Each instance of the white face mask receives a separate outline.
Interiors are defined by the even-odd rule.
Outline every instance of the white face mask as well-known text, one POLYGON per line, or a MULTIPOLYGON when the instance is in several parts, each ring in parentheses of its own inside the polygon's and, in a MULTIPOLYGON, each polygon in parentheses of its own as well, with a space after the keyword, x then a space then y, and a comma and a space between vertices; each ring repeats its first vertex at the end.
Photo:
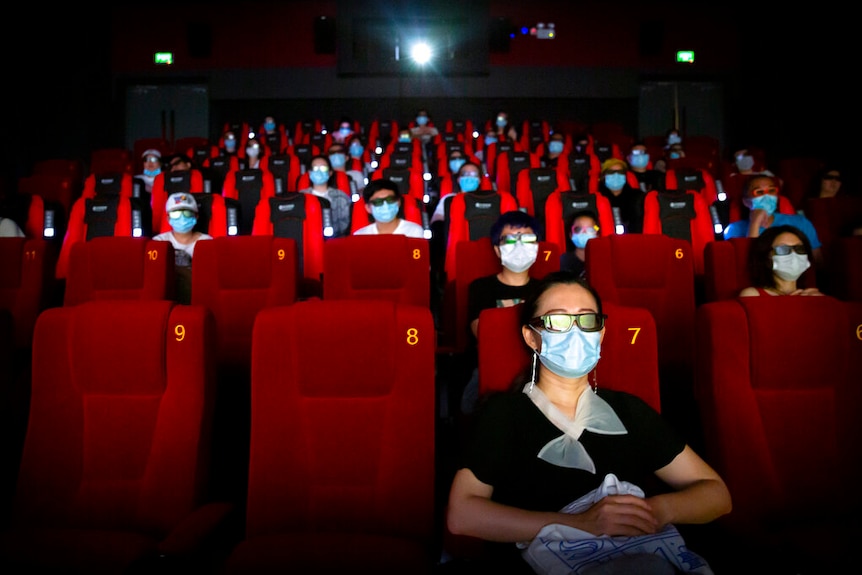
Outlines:
POLYGON ((791 252, 790 254, 784 255, 772 255, 774 273, 780 278, 786 281, 796 281, 810 266, 810 262, 807 255, 791 252))
POLYGON ((538 243, 526 243, 517 242, 513 244, 506 244, 499 246, 501 257, 502 265, 511 271, 517 273, 525 271, 531 267, 536 261, 538 253, 538 243))

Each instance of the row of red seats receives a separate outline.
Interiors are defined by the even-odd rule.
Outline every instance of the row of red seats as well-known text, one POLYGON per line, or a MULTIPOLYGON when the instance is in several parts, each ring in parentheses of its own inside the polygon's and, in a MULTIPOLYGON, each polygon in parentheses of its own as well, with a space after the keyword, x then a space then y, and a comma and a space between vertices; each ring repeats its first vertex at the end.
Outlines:
POLYGON ((255 318, 252 354, 246 491, 242 502, 210 497, 209 486, 215 478, 209 459, 220 449, 215 422, 218 355, 213 314, 203 305, 179 305, 167 300, 102 300, 49 309, 41 314, 35 328, 30 412, 11 515, 0 531, 0 564, 8 573, 47 570, 74 572, 317 572, 325 565, 339 572, 430 573, 435 562, 435 438, 434 325, 428 308, 379 300, 308 301, 263 309, 255 318), (375 369, 356 369, 372 358, 375 369))

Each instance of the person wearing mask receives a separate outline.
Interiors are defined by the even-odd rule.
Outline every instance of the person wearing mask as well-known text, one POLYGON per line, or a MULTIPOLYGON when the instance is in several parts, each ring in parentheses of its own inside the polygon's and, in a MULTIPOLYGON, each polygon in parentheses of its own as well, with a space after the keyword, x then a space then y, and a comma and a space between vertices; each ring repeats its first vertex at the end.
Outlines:
POLYGON ((417 138, 422 142, 423 146, 426 145, 437 137, 439 133, 438 129, 434 125, 426 109, 419 109, 415 118, 415 123, 410 129, 412 137, 417 138))
MULTIPOLYGON (((490 308, 511 306, 521 303, 536 286, 537 281, 530 276, 530 269, 537 260, 540 237, 543 231, 538 221, 532 216, 519 210, 502 213, 492 226, 489 233, 494 252, 500 260, 500 268, 497 273, 472 280, 468 288, 468 322, 473 338, 470 353, 474 353, 479 327, 479 318, 482 310, 490 308)), ((474 367, 471 378, 462 392, 461 410, 464 415, 472 413, 478 399, 478 369, 474 367)))
MULTIPOLYGON (((638 537, 675 529, 676 524, 706 524, 730 512, 733 500, 723 479, 676 433, 670 423, 638 396, 592 384, 590 374, 599 365, 606 321, 615 321, 603 313, 601 300, 596 290, 570 272, 557 271, 540 280, 522 305, 520 334, 533 356, 532 369, 512 383, 511 391, 490 395, 477 407, 449 494, 445 523, 451 533, 485 540, 485 558, 474 565, 480 573, 537 573, 521 553, 548 526, 577 529, 586 537, 638 537), (600 493, 609 480, 638 489, 600 493)), ((677 573, 686 570, 677 557, 651 553, 627 556, 622 552, 589 573, 637 574, 677 573)))
POLYGON ((143 166, 142 173, 134 177, 144 182, 144 190, 151 195, 154 180, 162 171, 162 167, 161 163, 162 159, 161 152, 156 149, 149 149, 142 153, 143 166))
POLYGON ((344 117, 340 120, 338 129, 333 132, 332 137, 332 141, 344 144, 349 140, 354 133, 353 124, 349 118, 344 117))
POLYGON ((564 152, 565 148, 565 137, 563 133, 559 132, 555 132, 550 137, 544 152, 540 159, 541 166, 547 168, 558 168, 558 161, 561 157, 565 158, 564 152))
POLYGON ((637 178, 641 191, 645 193, 654 190, 660 190, 664 189, 663 181, 664 177, 663 173, 657 170, 650 168, 650 157, 646 145, 642 142, 636 142, 631 148, 627 157, 629 169, 637 178))
POLYGON ((623 226, 625 233, 641 233, 643 225, 643 207, 645 194, 638 189, 632 188, 627 182, 627 165, 625 161, 616 158, 612 158, 605 161, 601 167, 601 178, 599 184, 599 192, 609 199, 614 215, 615 224, 623 226))
POLYGON ((316 155, 310 159, 308 167, 309 178, 312 185, 299 191, 303 193, 309 193, 327 200, 330 204, 329 211, 332 229, 332 237, 340 237, 350 234, 351 225, 352 203, 350 196, 330 183, 335 178, 328 155, 316 155))
POLYGON ((744 206, 749 209, 748 219, 743 219, 732 222, 727 226, 724 232, 724 238, 729 239, 735 237, 748 237, 755 238, 759 236, 767 229, 774 226, 791 225, 798 229, 807 236, 813 261, 819 268, 822 264, 821 245, 815 227, 803 214, 785 214, 778 211, 780 190, 774 178, 767 175, 757 175, 748 180, 742 200, 744 206))
POLYGON ((367 235, 398 234, 416 238, 424 238, 424 231, 421 225, 398 216, 404 200, 396 183, 389 179, 381 178, 370 182, 363 191, 366 212, 373 217, 373 222, 355 231, 353 235, 367 235))
POLYGON ((255 138, 251 138, 246 143, 245 155, 246 157, 246 169, 260 169, 261 165, 261 158, 264 152, 264 148, 261 145, 259 140, 255 138))
POLYGON ((569 271, 580 277, 585 277, 585 268, 586 246, 588 241, 598 236, 600 229, 596 215, 589 211, 575 213, 570 230, 570 239, 573 247, 560 256, 560 269, 569 271))
POLYGON ((759 236, 753 240, 749 248, 748 265, 752 285, 740 291, 739 297, 762 296, 776 296, 789 295, 818 296, 822 294, 817 287, 803 288, 799 287, 798 280, 811 266, 810 256, 812 251, 807 236, 797 228, 789 225, 781 225, 768 228, 759 236))
POLYGON ((191 269, 195 246, 198 241, 212 239, 211 235, 194 230, 198 215, 198 205, 192 194, 180 192, 172 194, 168 197, 165 207, 165 211, 171 230, 153 236, 154 240, 170 242, 175 249, 175 261, 177 288, 176 298, 179 303, 187 304, 191 303, 191 269))

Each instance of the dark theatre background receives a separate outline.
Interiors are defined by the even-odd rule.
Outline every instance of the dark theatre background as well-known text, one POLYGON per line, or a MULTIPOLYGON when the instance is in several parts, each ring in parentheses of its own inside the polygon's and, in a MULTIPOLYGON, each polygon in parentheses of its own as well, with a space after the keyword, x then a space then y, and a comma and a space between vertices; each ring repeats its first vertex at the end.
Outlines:
POLYGON ((198 83, 208 86, 210 137, 228 120, 259 120, 271 112, 289 125, 312 116, 334 123, 343 113, 365 123, 376 117, 409 120, 419 106, 427 107, 435 119, 467 118, 484 121, 500 107, 509 110, 514 119, 621 121, 637 138, 652 134, 639 133, 639 86, 648 81, 712 82, 723 89, 721 140, 726 154, 747 145, 761 146, 773 157, 813 154, 826 157, 851 154, 845 146, 860 118, 850 85, 857 47, 851 46, 850 22, 830 2, 768 8, 749 2, 707 2, 659 0, 644 2, 470 0, 462 2, 324 1, 180 2, 104 6, 85 1, 43 9, 36 4, 22 3, 18 17, 6 26, 28 30, 26 37, 4 34, 6 135, 3 139, 3 173, 7 182, 28 172, 33 160, 54 157, 88 157, 93 148, 128 145, 134 110, 127 110, 126 97, 128 86, 198 83), (471 31, 487 35, 489 44, 478 48, 479 74, 345 74, 339 59, 358 36, 347 19, 404 20, 416 14, 428 22, 440 17, 442 5, 454 10, 471 31), (509 40, 500 30, 534 25, 539 22, 555 23, 557 39, 541 40, 519 33, 509 40), (174 52, 175 65, 156 68, 152 54, 159 49, 174 52), (697 59, 693 67, 674 63, 677 49, 695 49, 697 59), (323 26, 315 32, 315 20, 322 16, 335 20, 334 31, 323 26))

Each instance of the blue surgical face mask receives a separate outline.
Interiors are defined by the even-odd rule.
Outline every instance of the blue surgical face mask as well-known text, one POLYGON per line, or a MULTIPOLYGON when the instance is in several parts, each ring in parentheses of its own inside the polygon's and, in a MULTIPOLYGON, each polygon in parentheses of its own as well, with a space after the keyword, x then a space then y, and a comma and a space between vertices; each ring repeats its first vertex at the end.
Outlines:
POLYGON ((146 176, 154 177, 161 173, 161 168, 157 168, 153 170, 143 169, 143 174, 146 176))
POLYGON ((311 181, 314 185, 321 185, 327 183, 329 179, 329 171, 326 172, 318 170, 311 170, 309 173, 309 177, 311 181))
POLYGON ((451 173, 456 173, 459 171, 466 161, 466 159, 462 158, 454 158, 449 160, 449 168, 451 173))
POLYGON ((502 116, 498 116, 496 119, 496 126, 499 127, 505 127, 507 124, 507 118, 502 116))
POLYGON ((667 144, 669 145, 680 144, 681 142, 681 137, 676 134, 672 134, 668 136, 667 140, 667 144))
POLYGON ((770 216, 776 211, 778 204, 778 199, 777 195, 766 194, 750 199, 751 205, 751 209, 754 210, 760 209, 765 211, 770 216))
POLYGON ((265 122, 264 125, 264 129, 267 131, 271 131, 275 130, 276 126, 274 122, 265 122))
POLYGON ((496 137, 494 136, 486 136, 484 142, 485 142, 485 146, 489 146, 497 142, 498 141, 496 137))
POLYGON ((629 162, 631 166, 638 169, 647 167, 649 160, 649 154, 643 153, 638 154, 631 154, 629 157, 629 162))
POLYGON ((349 127, 344 126, 339 128, 339 134, 344 137, 346 137, 352 134, 352 129, 349 127))
POLYGON ((424 126, 426 125, 428 121, 428 117, 424 115, 420 115, 416 117, 416 123, 420 126, 424 126))
POLYGON ((671 151, 673 152, 669 152, 669 158, 672 159, 679 159, 680 157, 680 153, 677 151, 671 151))
POLYGON ((413 139, 412 138, 410 134, 401 134, 403 135, 399 135, 399 141, 402 142, 409 142, 413 139))
POLYGON ((380 206, 371 205, 372 215, 377 222, 386 223, 390 222, 397 216, 400 206, 398 202, 390 204, 385 202, 380 206))
POLYGON ((479 188, 480 178, 476 176, 461 176, 458 180, 459 185, 463 193, 464 192, 471 192, 475 191, 479 188))
POLYGON ((354 143, 349 146, 349 152, 352 158, 359 158, 363 155, 364 151, 364 147, 360 144, 354 143))
POLYGON ((173 230, 178 233, 186 233, 191 231, 197 223, 197 217, 181 216, 178 218, 169 218, 169 223, 173 230))
POLYGON ((346 157, 344 153, 334 153, 329 156, 330 162, 334 168, 340 168, 344 166, 346 162, 346 157))
POLYGON ((539 359, 544 366, 552 372, 562 377, 571 378, 577 378, 588 374, 597 364, 600 358, 601 332, 584 332, 575 325, 566 333, 551 333, 544 330, 536 330, 540 333, 542 344, 539 359))
POLYGON ((606 174, 604 178, 605 184, 609 190, 615 190, 622 189, 626 182, 626 178, 625 174, 615 173, 606 174))
POLYGON ((251 158, 257 158, 259 155, 259 148, 257 147, 251 146, 246 149, 246 155, 251 158))
POLYGON ((591 239, 596 237, 596 232, 581 232, 579 233, 573 233, 571 236, 572 243, 578 248, 583 249, 586 247, 587 242, 591 239))
POLYGON ((236 148, 236 140, 234 139, 228 139, 224 141, 225 149, 229 152, 234 152, 236 148))
POLYGON ((551 140, 548 147, 550 153, 555 154, 559 154, 563 152, 564 146, 564 142, 557 140, 551 140))

